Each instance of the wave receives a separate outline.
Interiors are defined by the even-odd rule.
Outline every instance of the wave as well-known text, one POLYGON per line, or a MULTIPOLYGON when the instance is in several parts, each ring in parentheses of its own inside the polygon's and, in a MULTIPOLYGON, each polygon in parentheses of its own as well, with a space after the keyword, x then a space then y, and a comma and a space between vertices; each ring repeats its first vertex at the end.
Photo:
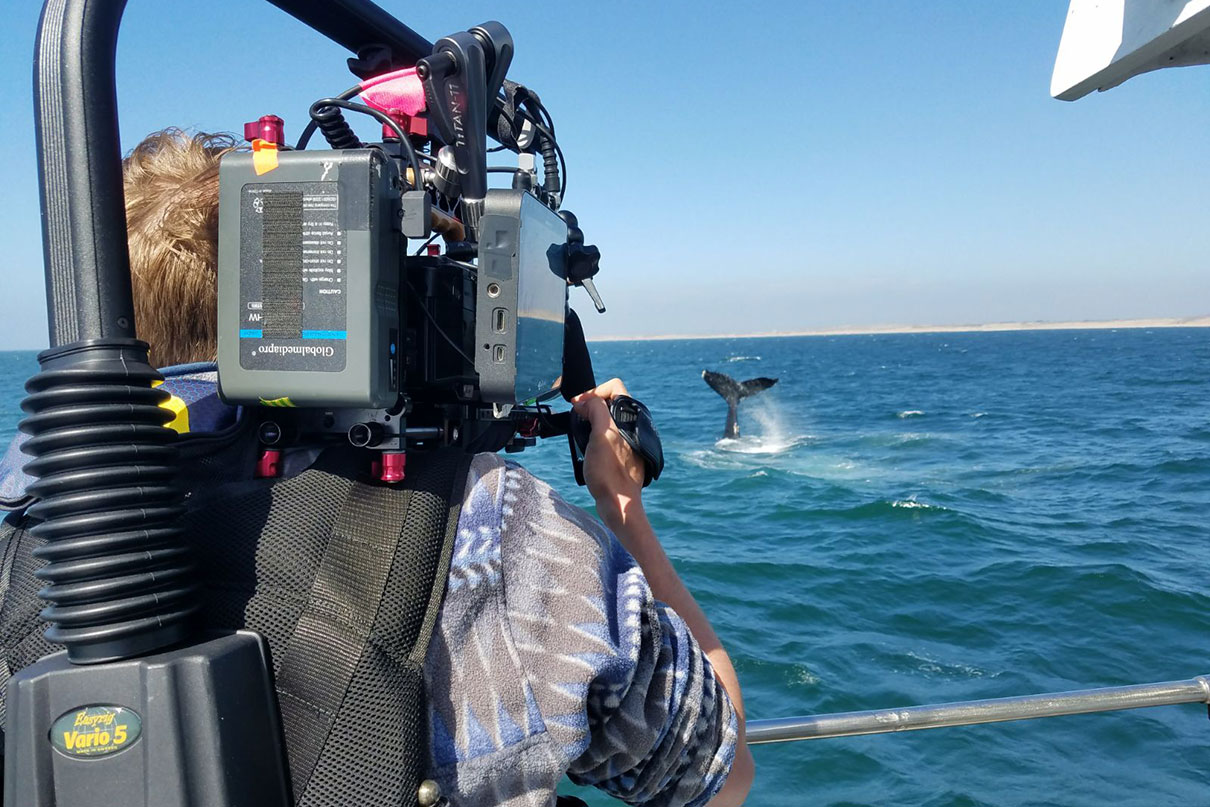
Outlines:
POLYGON ((1152 465, 1149 471, 1153 473, 1161 474, 1202 474, 1210 470, 1210 457, 1189 457, 1169 459, 1152 465))
POLYGON ((987 671, 976 666, 956 661, 946 661, 924 652, 920 651, 906 650, 902 656, 907 668, 903 670, 893 669, 894 672, 905 672, 911 674, 921 674, 927 678, 966 679, 979 678, 987 676, 987 671))
POLYGON ((927 433, 913 432, 908 432, 892 436, 888 445, 898 446, 930 442, 936 439, 936 435, 927 433))
POLYGON ((932 443, 953 444, 957 440, 951 435, 944 433, 917 431, 877 431, 873 432, 857 433, 849 436, 849 440, 856 443, 855 450, 862 451, 881 448, 888 449, 911 448, 928 445, 932 443))
POLYGON ((898 413, 897 418, 904 419, 914 417, 922 416, 926 413, 921 410, 906 410, 898 413))
POLYGON ((731 356, 726 359, 726 362, 731 363, 750 361, 760 361, 762 356, 731 356))
POLYGON ((790 447, 779 449, 776 445, 762 446, 755 440, 748 438, 733 440, 723 438, 710 447, 685 452, 680 456, 684 461, 703 470, 714 471, 726 470, 749 472, 745 479, 762 479, 760 471, 768 472, 772 468, 762 465, 757 458, 776 457, 789 451, 790 447))
POLYGON ((815 517, 829 516, 848 521, 890 516, 902 518, 914 518, 926 514, 956 513, 951 509, 941 505, 918 501, 912 496, 905 499, 882 499, 865 503, 842 509, 833 508, 817 509, 812 512, 815 517))
POLYGON ((798 662, 777 661, 741 656, 743 665, 736 665, 745 671, 752 670, 750 674, 770 677, 791 690, 799 687, 808 688, 817 687, 821 682, 821 676, 813 671, 805 664, 798 662))
POLYGON ((792 671, 788 677, 788 684, 812 687, 817 685, 821 682, 821 678, 807 667, 801 664, 798 664, 793 667, 792 671))
POLYGON ((768 455, 785 453, 804 443, 808 438, 804 436, 797 436, 787 437, 778 435, 768 438, 761 436, 733 438, 722 438, 715 443, 715 448, 719 451, 736 454, 768 455))
POLYGON ((895 500, 890 503, 891 508, 906 509, 935 510, 944 511, 948 509, 942 506, 929 504, 924 502, 917 501, 913 496, 905 500, 895 500))
POLYGON ((983 468, 981 473, 990 478, 1010 478, 1015 476, 1044 475, 1052 477, 1055 482, 1065 482, 1082 483, 1107 481, 1141 485, 1145 489, 1163 488, 1175 484, 1173 477, 1182 477, 1190 475, 1204 475, 1210 471, 1210 457, 1204 456, 1170 458, 1143 458, 1139 461, 1098 462, 1096 457, 1089 461, 1071 460, 1057 464, 1031 466, 1023 464, 1012 468, 983 468))

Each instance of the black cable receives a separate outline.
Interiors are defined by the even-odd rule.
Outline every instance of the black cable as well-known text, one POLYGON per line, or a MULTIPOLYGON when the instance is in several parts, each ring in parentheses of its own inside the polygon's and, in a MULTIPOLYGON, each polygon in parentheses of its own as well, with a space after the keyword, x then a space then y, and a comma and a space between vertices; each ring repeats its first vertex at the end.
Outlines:
POLYGON ((549 128, 539 121, 535 120, 527 110, 517 108, 516 112, 532 124, 539 133, 547 137, 555 150, 560 162, 560 204, 566 195, 567 177, 567 167, 566 160, 554 134, 553 128, 549 128))
POLYGON ((425 249, 437 238, 439 237, 440 233, 435 233, 427 239, 417 250, 414 254, 414 256, 420 256, 425 249))
MULTIPOLYGON (((509 96, 503 92, 494 99, 493 107, 511 128, 515 128, 517 117, 530 123, 538 134, 545 137, 550 146, 539 145, 536 151, 543 152, 544 171, 547 179, 551 170, 559 170, 559 197, 560 203, 566 194, 567 180, 567 162, 555 135, 553 118, 536 93, 521 85, 517 85, 518 92, 514 104, 510 100, 509 96), (553 148, 559 165, 553 167, 549 160, 549 148, 553 148), (535 114, 541 119, 536 121, 535 114)), ((500 150, 493 147, 489 152, 500 150)), ((520 152, 520 147, 513 150, 520 152)))
MULTIPOLYGON (((514 112, 534 126, 536 131, 547 138, 555 150, 560 163, 560 188, 559 192, 560 203, 566 194, 567 178, 567 167, 566 160, 553 132, 553 126, 548 128, 545 123, 537 120, 526 110, 515 106, 514 112)), ((550 117, 549 112, 542 108, 546 113, 546 118, 550 117)), ((514 119, 507 118, 511 125, 514 119)))
MULTIPOLYGON (((549 111, 539 99, 530 94, 526 101, 535 104, 543 121, 535 120, 528 110, 518 107, 514 108, 516 113, 535 126, 538 132, 546 135, 552 142, 560 161, 560 200, 565 197, 567 182, 567 163, 555 136, 553 119, 549 111)), ((388 125, 400 136, 417 177, 421 176, 418 168, 421 155, 435 165, 436 159, 430 154, 417 154, 408 138, 394 121, 389 121, 388 125)), ((295 150, 304 150, 318 127, 318 121, 311 120, 304 129, 295 146, 295 150)), ((333 98, 324 101, 346 101, 360 94, 362 89, 360 83, 347 89, 333 98)), ((327 105, 363 111, 352 106, 334 103, 328 103, 327 105)), ((489 153, 504 150, 507 146, 502 145, 487 149, 489 153)), ((505 100, 501 95, 494 100, 497 106, 503 107, 505 100)), ((374 110, 366 114, 375 114, 378 110, 374 110)), ((363 107, 367 111, 373 108, 363 107)))
POLYGON ((516 114, 523 118, 534 126, 536 131, 549 137, 550 139, 555 140, 554 132, 547 127, 543 121, 536 120, 529 111, 518 107, 515 110, 516 114))
POLYGON ((556 140, 552 139, 552 144, 555 149, 561 164, 561 181, 559 202, 561 204, 566 195, 567 179, 567 166, 565 158, 561 149, 556 140))
MULTIPOLYGON (((312 119, 304 129, 299 138, 295 146, 295 150, 305 150, 306 146, 316 130, 318 126, 318 122, 312 119)), ((360 84, 349 88, 336 96, 337 99, 344 100, 348 100, 360 94, 361 88, 360 84)))
MULTIPOLYGON (((391 128, 399 137, 417 179, 416 188, 422 187, 419 163, 422 157, 435 164, 437 159, 431 155, 416 152, 410 140, 395 121, 379 111, 365 105, 348 103, 349 99, 360 94, 362 86, 354 85, 333 98, 323 99, 312 105, 311 110, 315 110, 317 106, 333 106, 369 114, 391 128)), ((528 100, 533 102, 543 120, 536 120, 528 110, 518 107, 514 108, 515 113, 532 124, 539 133, 548 137, 556 151, 560 162, 560 201, 565 197, 567 184, 567 165, 565 157, 555 137, 553 120, 549 112, 541 102, 531 96, 528 100)), ((318 127, 318 121, 312 119, 304 129, 295 146, 295 150, 304 150, 318 127)), ((505 146, 501 145, 486 150, 490 153, 504 150, 505 146)), ((504 98, 498 97, 495 103, 502 106, 504 98)))
MULTIPOLYGON (((559 158, 560 167, 559 200, 563 200, 567 193, 567 161, 563 154, 563 149, 559 149, 559 139, 554 132, 554 118, 551 114, 551 110, 547 109, 541 98, 537 98, 537 93, 530 92, 523 102, 524 107, 523 114, 531 108, 535 108, 546 124, 546 136, 550 139, 555 151, 559 158)), ((529 119, 541 133, 542 128, 536 121, 529 119)))
POLYGON ((420 309, 434 328, 467 363, 473 367, 475 365, 475 361, 467 355, 455 341, 439 326, 431 312, 420 302, 421 296, 409 280, 407 285, 412 294, 416 297, 420 309))
POLYGON ((366 146, 349 125, 339 107, 332 105, 317 106, 310 108, 311 119, 318 125, 319 130, 330 149, 340 150, 361 149, 366 146))
POLYGON ((543 118, 553 138, 555 133, 555 129, 552 116, 548 110, 538 98, 531 96, 530 100, 535 104, 543 118))
POLYGON ((418 189, 423 188, 423 173, 415 150, 407 134, 396 121, 384 113, 369 106, 337 98, 324 98, 311 104, 310 113, 313 119, 326 108, 336 107, 362 113, 371 116, 387 127, 392 129, 399 138, 409 162, 414 172, 413 186, 418 189))

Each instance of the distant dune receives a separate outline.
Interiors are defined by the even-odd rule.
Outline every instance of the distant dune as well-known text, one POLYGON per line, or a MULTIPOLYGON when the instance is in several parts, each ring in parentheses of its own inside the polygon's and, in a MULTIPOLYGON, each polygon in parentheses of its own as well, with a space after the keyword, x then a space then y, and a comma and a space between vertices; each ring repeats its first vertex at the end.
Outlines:
POLYGON ((590 337, 588 341, 624 341, 690 339, 745 338, 788 336, 816 336, 931 333, 997 332, 1002 331, 1120 329, 1196 327, 1210 327, 1210 316, 1185 318, 1158 318, 1091 321, 1071 321, 1051 322, 1043 321, 948 325, 880 325, 792 331, 781 331, 741 334, 684 334, 590 337))

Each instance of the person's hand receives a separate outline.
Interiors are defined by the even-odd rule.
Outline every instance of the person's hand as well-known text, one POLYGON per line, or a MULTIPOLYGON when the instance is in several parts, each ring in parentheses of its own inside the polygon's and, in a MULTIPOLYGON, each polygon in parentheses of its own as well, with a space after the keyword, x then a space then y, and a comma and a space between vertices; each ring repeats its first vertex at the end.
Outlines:
POLYGON ((614 397, 629 394, 621 379, 614 378, 574 398, 573 405, 575 411, 591 425, 590 439, 585 452, 584 467, 585 482, 597 505, 598 512, 607 525, 615 527, 624 522, 630 509, 641 505, 641 494, 645 473, 643 461, 627 444, 613 421, 607 405, 614 397))

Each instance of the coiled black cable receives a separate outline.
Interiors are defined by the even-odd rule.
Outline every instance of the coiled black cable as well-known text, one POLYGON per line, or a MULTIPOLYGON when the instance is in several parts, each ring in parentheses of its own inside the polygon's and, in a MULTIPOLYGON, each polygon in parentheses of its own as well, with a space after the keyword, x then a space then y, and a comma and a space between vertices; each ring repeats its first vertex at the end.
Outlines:
MULTIPOLYGON (((313 103, 310 109, 310 115, 322 130, 325 124, 317 120, 317 115, 326 115, 328 109, 334 109, 344 128, 349 129, 339 110, 346 109, 371 116, 393 131, 399 139, 401 147, 414 173, 412 185, 418 189, 423 189, 423 174, 417 153, 407 134, 395 120, 378 110, 363 104, 355 103, 338 98, 325 98, 313 103)), ((333 148, 360 148, 363 144, 358 140, 355 146, 333 146, 333 148)), ((348 134, 352 135, 351 129, 348 134)))
POLYGON ((21 405, 28 415, 19 428, 31 436, 22 449, 34 457, 25 469, 37 478, 28 491, 38 500, 28 509, 34 537, 46 542, 33 553, 49 563, 36 574, 48 584, 38 594, 49 603, 41 614, 50 624, 46 638, 66 646, 71 662, 93 663, 137 656, 181 642, 188 634, 188 617, 198 608, 194 570, 177 521, 183 512, 184 492, 177 480, 178 456, 175 433, 164 427, 174 415, 159 405, 170 396, 150 385, 161 377, 147 362, 147 345, 136 340, 112 339, 77 343, 45 352, 38 357, 43 369, 26 384, 28 396, 21 405))
POLYGON ((559 202, 562 202, 562 195, 565 190, 565 185, 561 184, 559 172, 559 163, 556 151, 557 145, 553 139, 542 134, 539 138, 539 150, 543 159, 544 181, 544 189, 549 193, 559 192, 560 196, 559 202))
MULTIPOLYGON (((294 148, 297 150, 304 150, 312 137, 318 126, 317 122, 311 119, 304 128, 294 148)), ((360 83, 347 89, 335 97, 341 100, 348 100, 358 95, 361 91, 360 83)))
POLYGON ((318 102, 310 108, 310 116, 331 148, 336 149, 357 149, 362 148, 364 144, 356 135, 346 121, 340 108, 334 104, 322 105, 318 102))

